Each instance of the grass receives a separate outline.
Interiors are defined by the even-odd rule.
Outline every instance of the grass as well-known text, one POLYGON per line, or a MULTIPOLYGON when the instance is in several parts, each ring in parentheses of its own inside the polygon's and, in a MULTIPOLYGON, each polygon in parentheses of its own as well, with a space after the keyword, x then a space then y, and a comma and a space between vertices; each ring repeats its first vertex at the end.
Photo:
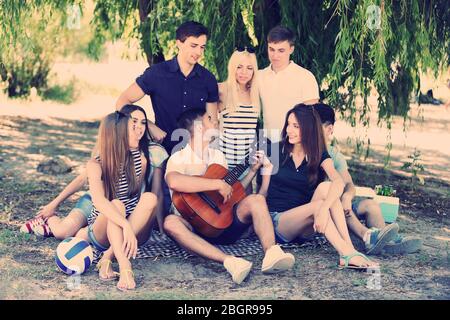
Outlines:
POLYGON ((72 80, 69 84, 65 85, 60 85, 58 84, 54 86, 47 89, 41 93, 42 100, 50 100, 58 102, 64 104, 68 105, 74 102, 78 97, 78 93, 75 87, 75 82, 72 80))
POLYGON ((8 246, 15 245, 27 244, 31 241, 37 242, 36 241, 36 236, 28 234, 21 233, 16 231, 14 231, 7 229, 2 229, 4 230, 0 230, 0 244, 8 246))
POLYGON ((367 279, 356 279, 352 280, 353 287, 354 286, 366 286, 367 284, 367 279))

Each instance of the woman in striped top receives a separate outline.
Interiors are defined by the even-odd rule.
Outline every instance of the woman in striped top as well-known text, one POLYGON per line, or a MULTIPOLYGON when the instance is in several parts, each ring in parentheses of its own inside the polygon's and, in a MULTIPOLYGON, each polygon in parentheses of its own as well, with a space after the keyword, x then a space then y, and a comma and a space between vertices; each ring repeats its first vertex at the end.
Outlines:
POLYGON ((146 242, 150 234, 150 225, 157 201, 156 196, 150 192, 140 193, 143 185, 146 191, 150 189, 146 177, 149 171, 148 144, 148 136, 145 111, 138 107, 130 115, 117 111, 108 115, 102 120, 97 141, 97 148, 99 156, 89 161, 87 165, 87 172, 90 190, 93 202, 92 213, 88 220, 88 240, 97 250, 104 251, 103 256, 98 265, 100 279, 105 280, 114 279, 115 275, 111 267, 113 257, 117 259, 120 271, 120 276, 117 288, 121 290, 130 290, 136 287, 131 266, 130 259, 136 257, 138 243, 146 242))
MULTIPOLYGON (((256 129, 260 111, 259 95, 256 76, 258 67, 255 53, 253 48, 249 47, 235 50, 230 59, 228 65, 228 77, 226 81, 219 84, 219 103, 220 139, 219 143, 220 149, 225 155, 230 169, 241 163, 249 151, 250 146, 256 136, 256 129)), ((248 192, 252 193, 250 184, 248 192)))

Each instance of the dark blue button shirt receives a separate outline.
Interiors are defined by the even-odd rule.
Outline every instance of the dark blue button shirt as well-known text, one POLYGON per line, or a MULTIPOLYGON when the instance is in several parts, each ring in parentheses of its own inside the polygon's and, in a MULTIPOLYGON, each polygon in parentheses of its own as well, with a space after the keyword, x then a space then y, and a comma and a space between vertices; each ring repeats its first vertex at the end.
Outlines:
MULTIPOLYGON (((273 150, 279 150, 279 162, 274 164, 274 173, 271 177, 266 199, 268 206, 270 212, 283 212, 308 203, 310 202, 317 186, 323 179, 325 177, 325 173, 322 168, 319 168, 319 174, 317 183, 311 184, 308 180, 308 171, 306 158, 304 159, 300 166, 296 167, 292 158, 288 156, 287 161, 284 161, 287 155, 283 154, 281 145, 278 143, 277 147, 272 146, 273 150)), ((320 164, 330 157, 327 151, 324 151, 321 157, 320 164)))
POLYGON ((171 136, 173 131, 178 128, 177 121, 182 112, 190 108, 201 108, 206 109, 206 103, 213 103, 218 101, 218 88, 217 81, 214 75, 201 65, 196 64, 190 74, 186 78, 181 71, 176 56, 171 60, 156 64, 146 69, 144 73, 136 79, 136 82, 146 95, 150 95, 155 116, 155 121, 156 125, 167 133, 167 135, 162 144, 170 154, 174 146, 180 141, 171 141, 171 136))

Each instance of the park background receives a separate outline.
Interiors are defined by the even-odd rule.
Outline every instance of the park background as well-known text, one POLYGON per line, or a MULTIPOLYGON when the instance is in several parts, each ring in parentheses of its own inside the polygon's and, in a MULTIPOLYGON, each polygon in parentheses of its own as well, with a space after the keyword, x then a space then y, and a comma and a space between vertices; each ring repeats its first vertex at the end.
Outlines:
MULTIPOLYGON (((202 1, 107 1, 38 1, 28 2, 0 0, 0 299, 119 299, 123 298, 162 299, 450 299, 449 247, 450 181, 450 112, 446 106, 450 101, 448 56, 450 11, 448 1, 270 1, 266 0, 202 1), (335 130, 336 141, 348 160, 351 173, 357 185, 373 187, 378 184, 393 185, 400 199, 400 213, 397 220, 403 233, 421 235, 425 244, 420 252, 406 256, 376 257, 382 264, 381 290, 367 289, 368 274, 336 270, 337 258, 331 247, 291 249, 299 261, 293 271, 282 275, 264 276, 259 270, 261 257, 253 255, 254 269, 243 286, 235 286, 219 265, 196 258, 164 258, 137 260, 136 265, 137 291, 126 295, 121 294, 109 283, 101 283, 93 270, 82 276, 79 290, 69 290, 66 276, 57 270, 53 257, 58 241, 22 235, 18 231, 20 225, 35 214, 39 207, 47 203, 82 170, 93 146, 100 118, 112 110, 118 96, 149 65, 176 55, 173 38, 176 26, 189 18, 203 22, 211 32, 203 64, 213 71, 220 82, 224 80, 227 60, 235 47, 243 44, 256 45, 260 69, 268 65, 265 36, 271 27, 281 23, 295 29, 297 40, 293 60, 314 73, 320 85, 323 96, 340 114, 335 130), (71 172, 58 174, 44 173, 37 170, 39 163, 64 155, 70 162, 71 172)), ((72 197, 59 208, 64 215, 72 208, 81 193, 72 197)), ((148 109, 150 102, 147 96, 137 103, 148 109)))

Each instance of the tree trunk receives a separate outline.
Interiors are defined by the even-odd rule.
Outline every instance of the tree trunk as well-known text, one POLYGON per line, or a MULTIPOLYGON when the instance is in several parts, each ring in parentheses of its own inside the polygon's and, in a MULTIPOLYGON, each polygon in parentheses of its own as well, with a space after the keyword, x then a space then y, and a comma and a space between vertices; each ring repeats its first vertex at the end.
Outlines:
POLYGON ((280 13, 280 9, 278 1, 274 0, 256 0, 254 4, 253 10, 255 15, 254 18, 255 33, 256 37, 259 41, 257 50, 257 54, 258 62, 260 66, 267 66, 269 63, 267 56, 267 37, 269 30, 279 24, 281 20, 280 13))
POLYGON ((407 114, 410 108, 409 102, 409 98, 413 88, 413 81, 412 77, 409 72, 398 65, 397 70, 398 74, 394 81, 388 80, 389 86, 389 91, 387 99, 387 103, 392 105, 393 115, 405 116, 407 114))
POLYGON ((152 65, 166 60, 165 59, 162 51, 159 47, 159 50, 153 53, 149 45, 144 41, 150 41, 150 27, 149 23, 148 18, 149 13, 154 9, 155 0, 139 0, 139 13, 141 25, 142 42, 142 46, 146 56, 148 64, 151 66, 152 65))

